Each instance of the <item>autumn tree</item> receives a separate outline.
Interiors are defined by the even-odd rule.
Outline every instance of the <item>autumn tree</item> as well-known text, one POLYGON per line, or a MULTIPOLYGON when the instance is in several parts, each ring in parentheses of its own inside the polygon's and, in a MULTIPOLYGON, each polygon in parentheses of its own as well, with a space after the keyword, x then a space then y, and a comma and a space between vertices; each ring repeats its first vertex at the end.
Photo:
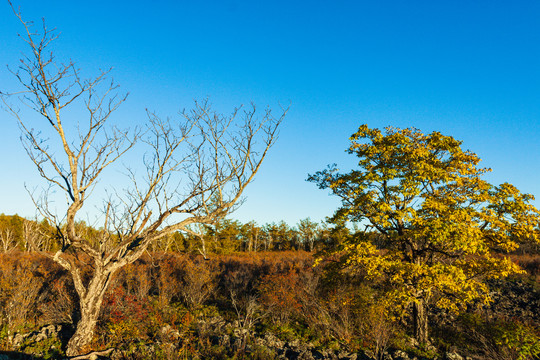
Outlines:
POLYGON ((263 228, 265 244, 265 250, 290 250, 294 248, 295 242, 295 234, 293 230, 283 220, 278 223, 265 224, 263 228))
POLYGON ((412 308, 414 335, 422 343, 428 342, 428 306, 433 305, 454 311, 475 300, 490 301, 486 280, 503 277, 520 272, 519 267, 500 254, 514 250, 524 241, 539 242, 539 211, 529 203, 534 196, 521 193, 511 184, 491 185, 482 178, 490 169, 478 167, 480 159, 475 153, 461 149, 462 142, 438 132, 425 134, 414 128, 402 129, 389 127, 382 131, 363 125, 352 135, 348 153, 358 157, 358 168, 347 173, 339 173, 335 165, 309 176, 310 181, 340 197, 343 205, 333 215, 333 221, 354 221, 366 226, 366 230, 349 237, 339 248, 347 267, 361 271, 367 278, 386 279, 392 286, 386 298, 405 309, 412 308))
POLYGON ((305 219, 301 219, 299 223, 297 224, 298 230, 302 239, 302 242, 305 248, 311 252, 314 250, 315 242, 316 242, 319 230, 319 225, 316 223, 311 221, 309 217, 305 219))
POLYGON ((109 71, 101 71, 96 78, 85 79, 75 63, 58 61, 50 47, 58 35, 43 24, 39 31, 21 17, 20 11, 12 8, 25 29, 22 37, 29 47, 29 51, 12 72, 22 86, 20 101, 39 114, 39 121, 19 111, 11 104, 6 92, 2 98, 17 119, 22 130, 23 146, 47 186, 43 193, 32 197, 41 214, 56 227, 61 249, 52 254, 45 253, 70 273, 79 299, 79 309, 75 319, 75 331, 67 346, 67 355, 77 355, 92 339, 105 293, 114 275, 120 268, 137 260, 152 243, 178 231, 192 234, 195 224, 214 224, 233 210, 240 201, 246 186, 252 181, 267 153, 276 140, 278 127, 286 111, 275 118, 268 108, 260 115, 254 106, 236 109, 229 117, 213 111, 207 101, 197 102, 192 110, 182 112, 180 119, 164 119, 151 111, 141 131, 120 130, 110 125, 110 117, 127 97, 119 94, 116 84, 107 79, 109 71), (131 185, 124 189, 112 189, 105 182, 105 170, 116 164, 133 146, 144 146, 146 150, 140 166, 124 170, 131 185), (93 226, 94 232, 81 225, 82 210, 89 208, 89 199, 101 193, 95 188, 99 180, 108 193, 103 202, 100 226, 93 226), (64 194, 67 202, 65 213, 58 213, 51 204, 48 188, 64 194))
POLYGON ((241 239, 242 225, 238 220, 222 219, 216 226, 210 229, 209 235, 213 238, 214 244, 214 252, 221 253, 225 254, 240 250, 242 240, 241 239))
POLYGON ((260 246, 261 227, 258 226, 255 221, 250 221, 242 226, 242 231, 244 243, 244 250, 249 252, 254 251, 258 251, 260 246))

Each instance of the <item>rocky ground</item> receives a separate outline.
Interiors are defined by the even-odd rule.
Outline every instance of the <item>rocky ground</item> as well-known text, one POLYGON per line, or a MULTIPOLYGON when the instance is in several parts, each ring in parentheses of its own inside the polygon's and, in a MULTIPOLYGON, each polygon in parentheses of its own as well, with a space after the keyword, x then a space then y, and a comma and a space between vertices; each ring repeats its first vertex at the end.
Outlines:
MULTIPOLYGON (((206 353, 199 351, 197 356, 190 356, 189 349, 184 346, 185 336, 168 324, 162 326, 154 343, 139 344, 134 339, 124 347, 113 349, 100 355, 94 354, 73 360, 92 359, 172 359, 181 358, 192 359, 288 359, 311 360, 419 360, 423 359, 464 360, 490 359, 489 355, 484 354, 480 351, 460 350, 443 351, 434 347, 426 349, 430 356, 419 356, 420 351, 411 351, 415 344, 405 349, 389 349, 377 357, 368 351, 354 352, 336 348, 324 349, 309 342, 304 342, 300 340, 286 341, 271 332, 257 333, 251 329, 242 328, 237 322, 227 323, 220 315, 199 320, 196 328, 195 337, 206 339, 208 348, 213 350, 206 353), (133 346, 137 347, 136 356, 133 355, 133 346), (184 349, 181 357, 178 356, 180 349, 184 349)), ((487 319, 518 319, 537 328, 540 324, 540 293, 537 283, 526 278, 517 278, 512 280, 495 282, 491 284, 493 304, 483 309, 482 316, 487 319)), ((17 359, 62 359, 62 348, 73 331, 69 325, 49 325, 33 332, 8 336, 11 347, 18 351, 0 352, 0 360, 17 359)), ((434 316, 432 321, 443 322, 442 318, 434 316)), ((511 355, 498 359, 513 359, 511 355)), ((466 328, 457 331, 467 332, 466 328)), ((475 340, 471 337, 471 345, 475 340)), ((444 326, 454 326, 450 323, 444 326)), ((522 359, 533 359, 526 357, 522 359)))
MULTIPOLYGON (((246 345, 246 338, 252 334, 241 329, 235 329, 233 336, 223 335, 225 336, 211 338, 212 345, 232 350, 232 353, 238 353, 240 349, 246 358, 251 358, 255 355, 259 359, 321 360, 419 360, 423 358, 410 355, 406 352, 401 350, 392 350, 384 352, 380 359, 367 352, 352 353, 347 351, 334 349, 317 349, 312 343, 303 343, 297 340, 289 342, 284 341, 269 332, 262 337, 251 339, 250 343, 246 345)), ((11 341, 15 347, 23 347, 28 350, 36 349, 40 347, 58 344, 63 341, 70 330, 60 325, 49 325, 37 331, 25 334, 18 334, 12 337, 11 341)), ((162 349, 168 349, 172 352, 179 346, 180 334, 167 325, 161 329, 163 339, 169 339, 159 343, 143 346, 139 350, 139 358, 153 359, 158 353, 163 356, 162 349)), ((111 349, 107 351, 97 352, 74 358, 72 360, 93 359, 106 359, 115 360, 132 359, 132 356, 126 356, 126 352, 121 349, 111 349)), ((25 359, 46 359, 39 355, 20 352, 0 353, 0 360, 25 359)), ((454 352, 448 352, 438 359, 457 360, 466 360, 471 358, 460 355, 454 352)), ((45 358, 54 358, 49 355, 45 358)), ((58 358, 63 358, 60 354, 58 358)))

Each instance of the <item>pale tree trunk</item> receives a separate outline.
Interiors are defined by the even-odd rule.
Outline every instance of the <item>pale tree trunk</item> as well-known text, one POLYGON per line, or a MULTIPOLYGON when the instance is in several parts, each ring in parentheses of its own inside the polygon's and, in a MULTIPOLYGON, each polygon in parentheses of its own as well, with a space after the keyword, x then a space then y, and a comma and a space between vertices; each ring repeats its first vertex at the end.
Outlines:
POLYGON ((205 260, 207 259, 207 255, 208 255, 206 247, 205 239, 204 236, 200 236, 201 243, 201 247, 198 248, 199 253, 202 255, 205 260))
POLYGON ((25 250, 29 252, 32 251, 48 251, 50 246, 49 236, 40 230, 40 225, 37 219, 33 221, 31 220, 24 220, 23 225, 23 235, 25 250))
POLYGON ((314 246, 314 240, 315 240, 314 236, 310 236, 308 241, 309 247, 309 252, 313 252, 314 246))
POLYGON ((16 248, 16 243, 14 239, 13 232, 9 229, 5 229, 5 231, 1 232, 0 235, 0 240, 1 248, 4 253, 7 253, 16 248))
POLYGON ((413 303, 413 317, 414 335, 417 341, 421 344, 428 344, 428 318, 426 302, 424 299, 419 299, 413 303))
POLYGON ((94 332, 100 313, 101 306, 112 275, 111 272, 100 271, 96 270, 88 286, 88 290, 81 294, 78 288, 77 290, 79 294, 80 318, 76 324, 76 328, 75 332, 69 341, 67 346, 66 355, 71 356, 78 355, 83 347, 89 344, 92 340, 94 332))
POLYGON ((165 252, 169 252, 170 248, 171 249, 174 239, 172 235, 171 235, 164 237, 165 241, 165 245, 163 251, 165 252))

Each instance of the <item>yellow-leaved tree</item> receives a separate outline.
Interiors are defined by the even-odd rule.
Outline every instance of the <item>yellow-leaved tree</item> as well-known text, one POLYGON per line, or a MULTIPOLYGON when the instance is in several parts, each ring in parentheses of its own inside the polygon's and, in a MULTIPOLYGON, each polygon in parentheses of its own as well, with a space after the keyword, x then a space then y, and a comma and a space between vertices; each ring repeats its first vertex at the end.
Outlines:
POLYGON ((428 306, 432 305, 455 312, 472 301, 490 301, 486 280, 503 277, 520 272, 520 268, 502 254, 514 250, 524 241, 539 241, 539 211, 530 203, 534 196, 520 193, 512 184, 492 185, 481 178, 491 169, 477 167, 481 159, 473 152, 461 150, 462 142, 438 132, 425 134, 414 128, 401 129, 389 127, 382 131, 363 125, 352 135, 348 153, 358 156, 358 169, 342 174, 333 166, 309 176, 308 180, 317 183, 321 189, 329 189, 342 200, 342 205, 332 217, 337 222, 346 220, 366 224, 366 231, 349 237, 337 250, 342 254, 346 268, 360 270, 369 278, 385 279, 391 285, 385 297, 405 312, 411 309, 415 336, 420 343, 428 342, 428 306), (373 240, 375 236, 367 236, 374 231, 379 234, 377 245, 373 240))

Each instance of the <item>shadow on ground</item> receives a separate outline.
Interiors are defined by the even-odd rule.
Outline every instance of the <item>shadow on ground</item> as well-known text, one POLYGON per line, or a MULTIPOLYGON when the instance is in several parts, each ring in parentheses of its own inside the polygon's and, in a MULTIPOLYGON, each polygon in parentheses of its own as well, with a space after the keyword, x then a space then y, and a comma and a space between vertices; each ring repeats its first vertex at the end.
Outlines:
POLYGON ((39 356, 27 354, 19 352, 13 351, 0 351, 0 360, 44 360, 44 358, 39 356))

